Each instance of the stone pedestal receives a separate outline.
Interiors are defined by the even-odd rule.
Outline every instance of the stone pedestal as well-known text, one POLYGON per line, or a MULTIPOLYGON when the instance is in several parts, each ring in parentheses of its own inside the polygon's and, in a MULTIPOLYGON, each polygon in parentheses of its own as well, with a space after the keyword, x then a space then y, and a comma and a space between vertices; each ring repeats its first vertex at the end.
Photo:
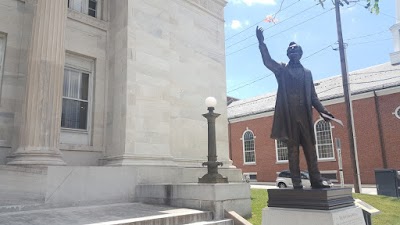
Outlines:
POLYGON ((37 3, 33 20, 33 26, 28 59, 28 73, 27 77, 20 135, 19 146, 12 159, 8 164, 13 165, 65 165, 59 150, 59 140, 61 120, 62 96, 62 86, 64 70, 65 52, 65 37, 66 15, 67 5, 65 1, 43 0, 37 0, 37 3))
POLYGON ((312 210, 308 209, 288 208, 284 208, 270 207, 263 209, 262 216, 262 225, 277 225, 275 224, 284 225, 326 225, 365 225, 362 211, 360 208, 353 206, 343 208, 331 210, 312 210))
POLYGON ((204 184, 188 183, 186 184, 154 184, 138 185, 136 189, 135 201, 139 201, 144 203, 168 205, 176 207, 183 207, 209 211, 214 212, 214 219, 224 219, 224 211, 234 211, 243 216, 251 216, 250 184, 244 183, 236 183, 204 184))
POLYGON ((291 225, 295 224, 300 225, 318 225, 322 224, 329 225, 365 225, 362 210, 354 205, 354 200, 352 196, 351 188, 329 188, 327 189, 303 189, 299 190, 293 189, 272 189, 268 190, 269 201, 268 202, 268 207, 263 210, 262 217, 262 225, 273 225, 277 224, 284 225, 291 225))

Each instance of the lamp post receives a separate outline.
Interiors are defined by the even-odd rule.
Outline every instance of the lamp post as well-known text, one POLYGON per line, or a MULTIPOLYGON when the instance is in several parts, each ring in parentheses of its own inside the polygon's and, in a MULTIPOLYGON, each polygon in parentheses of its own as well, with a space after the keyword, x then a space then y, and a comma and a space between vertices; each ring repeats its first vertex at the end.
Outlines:
POLYGON ((203 163, 203 166, 207 165, 208 172, 203 177, 199 178, 199 183, 228 183, 228 179, 220 174, 218 172, 218 166, 222 166, 223 163, 217 161, 216 148, 216 144, 215 121, 220 114, 214 112, 215 107, 217 103, 216 99, 213 97, 209 97, 204 101, 207 107, 209 112, 202 115, 207 119, 208 125, 208 161, 203 163))

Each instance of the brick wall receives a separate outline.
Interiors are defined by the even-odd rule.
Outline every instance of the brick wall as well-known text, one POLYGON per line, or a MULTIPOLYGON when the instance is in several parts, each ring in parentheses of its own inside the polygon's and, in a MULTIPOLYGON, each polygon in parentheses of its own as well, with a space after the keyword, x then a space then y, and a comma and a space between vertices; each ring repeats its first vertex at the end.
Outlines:
MULTIPOLYGON (((247 172, 257 172, 257 181, 271 182, 275 181, 277 172, 288 168, 288 163, 276 163, 276 156, 275 141, 270 136, 273 118, 272 116, 268 116, 234 123, 230 123, 230 144, 231 158, 235 166, 242 169, 244 173, 247 172), (256 165, 244 165, 242 136, 246 129, 253 131, 255 138, 256 165)), ((353 107, 355 130, 361 180, 365 184, 371 184, 375 183, 374 169, 383 168, 382 150, 380 142, 376 105, 374 96, 353 101, 353 107)), ((386 151, 388 168, 400 169, 400 120, 392 114, 397 107, 400 106, 400 93, 378 96, 379 107, 382 123, 382 132, 386 151)), ((340 138, 342 145, 342 152, 344 176, 345 183, 353 183, 353 172, 350 151, 350 147, 347 130, 346 109, 344 102, 325 106, 335 117, 341 119, 345 126, 341 127, 339 124, 333 123, 332 133, 333 139, 340 138)), ((336 170, 338 179, 339 179, 338 166, 338 159, 335 145, 334 150, 335 159, 330 161, 319 161, 319 167, 320 171, 336 170)), ((300 154, 300 165, 302 170, 307 170, 304 154, 300 154)), ((320 118, 318 113, 314 110, 314 123, 320 118)))

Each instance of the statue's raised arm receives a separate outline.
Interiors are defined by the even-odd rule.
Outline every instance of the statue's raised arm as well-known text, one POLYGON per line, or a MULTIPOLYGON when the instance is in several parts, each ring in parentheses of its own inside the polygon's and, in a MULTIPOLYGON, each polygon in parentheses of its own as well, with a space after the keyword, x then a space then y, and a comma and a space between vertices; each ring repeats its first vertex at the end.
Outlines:
POLYGON ((267 47, 265 43, 264 42, 263 28, 257 26, 256 31, 256 35, 259 42, 259 47, 262 57, 264 65, 270 70, 275 73, 278 72, 278 71, 282 65, 273 60, 270 55, 267 47))

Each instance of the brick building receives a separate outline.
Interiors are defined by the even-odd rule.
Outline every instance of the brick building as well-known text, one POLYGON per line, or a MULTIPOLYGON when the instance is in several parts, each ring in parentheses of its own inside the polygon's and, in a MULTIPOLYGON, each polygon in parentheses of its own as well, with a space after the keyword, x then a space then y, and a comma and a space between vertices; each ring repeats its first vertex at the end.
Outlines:
MULTIPOLYGON (((390 54, 391 62, 351 72, 349 78, 350 87, 352 94, 352 98, 355 134, 361 181, 365 184, 371 184, 375 183, 374 169, 381 168, 393 168, 400 169, 400 102, 400 22, 390 28, 393 34, 395 51, 390 54)), ((251 180, 270 182, 275 181, 277 172, 288 168, 287 149, 283 143, 270 138, 270 134, 273 120, 274 107, 276 98, 275 93, 271 93, 247 99, 235 101, 228 106, 230 153, 231 158, 235 166, 242 169, 243 173, 250 175, 251 180)), ((319 168, 324 176, 338 182, 340 181, 339 174, 337 149, 335 139, 340 139, 341 143, 344 178, 345 183, 353 183, 353 171, 350 158, 349 141, 346 126, 346 107, 344 101, 341 75, 320 80, 315 83, 317 93, 323 105, 337 118, 342 120, 345 127, 335 123, 328 123, 322 120, 317 111, 313 112, 315 133, 317 142, 316 146, 319 164, 319 168)), ((301 163, 301 169, 307 170, 304 154, 301 153, 300 159, 301 163)), ((400 18, 400 9, 396 15, 400 18)), ((400 1, 396 1, 399 6, 400 1)))

